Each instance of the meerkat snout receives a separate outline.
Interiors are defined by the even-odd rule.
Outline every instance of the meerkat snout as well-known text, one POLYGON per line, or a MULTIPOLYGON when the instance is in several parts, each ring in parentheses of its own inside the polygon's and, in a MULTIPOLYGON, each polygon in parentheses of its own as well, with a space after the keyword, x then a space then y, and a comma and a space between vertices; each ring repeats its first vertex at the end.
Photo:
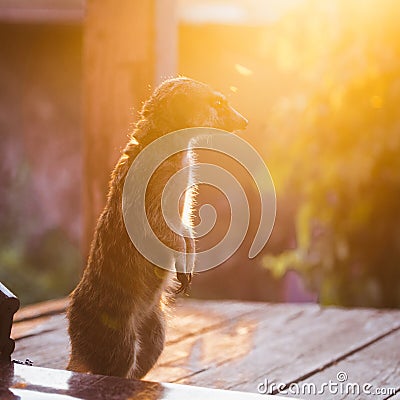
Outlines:
POLYGON ((225 122, 224 123, 224 129, 230 132, 240 131, 246 129, 246 128, 248 124, 248 120, 235 109, 231 106, 227 104, 224 106, 228 109, 227 110, 228 115, 225 122))

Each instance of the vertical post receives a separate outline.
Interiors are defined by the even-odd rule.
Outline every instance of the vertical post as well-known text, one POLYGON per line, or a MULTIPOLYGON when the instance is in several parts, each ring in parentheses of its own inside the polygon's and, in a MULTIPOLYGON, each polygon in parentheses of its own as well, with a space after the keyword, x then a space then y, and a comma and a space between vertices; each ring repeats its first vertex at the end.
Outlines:
POLYGON ((175 76, 177 71, 178 56, 177 51, 178 42, 177 13, 176 0, 155 0, 155 24, 156 28, 155 43, 155 72, 154 81, 156 85, 160 84, 165 79, 175 76))
POLYGON ((127 141, 131 125, 135 120, 142 103, 149 95, 154 84, 158 83, 159 77, 175 74, 176 56, 176 19, 169 16, 174 15, 175 0, 121 0, 117 2, 113 0, 88 0, 87 4, 84 37, 84 150, 84 191, 83 195, 84 229, 83 249, 86 256, 97 219, 104 206, 111 171, 123 148, 127 141))
POLYGON ((0 362, 9 362, 11 354, 14 350, 15 344, 13 340, 10 337, 13 319, 14 314, 18 309, 20 305, 19 299, 10 291, 6 287, 0 283, 0 362))

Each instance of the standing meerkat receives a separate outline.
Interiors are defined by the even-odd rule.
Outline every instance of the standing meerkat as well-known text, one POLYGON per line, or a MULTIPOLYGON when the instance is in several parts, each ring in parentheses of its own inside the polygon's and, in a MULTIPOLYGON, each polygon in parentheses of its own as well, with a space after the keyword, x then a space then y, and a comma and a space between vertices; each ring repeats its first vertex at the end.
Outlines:
MULTIPOLYGON (((212 127, 232 132, 246 128, 247 120, 229 105, 225 97, 204 83, 181 77, 164 81, 144 104, 130 140, 112 173, 106 205, 98 221, 91 246, 87 264, 80 282, 72 293, 67 315, 69 322, 68 330, 71 344, 71 354, 67 369, 74 371, 134 378, 142 378, 154 365, 163 349, 165 338, 164 304, 169 288, 173 287, 172 273, 155 266, 140 254, 131 241, 124 225, 122 206, 122 197, 124 182, 130 167, 140 151, 153 141, 166 134, 180 129, 194 127, 212 127)), ((149 222, 159 238, 170 247, 182 252, 195 253, 194 240, 181 238, 167 227, 162 214, 161 205, 162 191, 169 178, 188 164, 188 156, 179 154, 165 161, 153 175, 147 187, 145 205, 149 222)), ((176 273, 181 286, 175 292, 185 291, 190 283, 194 264, 185 267, 186 273, 176 273)), ((183 207, 190 211, 195 191, 190 191, 183 207)))

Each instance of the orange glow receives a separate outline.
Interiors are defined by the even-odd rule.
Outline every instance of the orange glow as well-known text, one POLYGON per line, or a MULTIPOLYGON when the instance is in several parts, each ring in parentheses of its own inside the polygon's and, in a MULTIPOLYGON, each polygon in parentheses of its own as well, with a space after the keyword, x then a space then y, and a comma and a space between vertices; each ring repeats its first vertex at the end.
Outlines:
POLYGON ((383 104, 383 100, 382 97, 375 95, 370 98, 370 103, 373 108, 378 109, 382 108, 383 104))
POLYGON ((249 76, 253 74, 253 71, 250 69, 240 64, 235 64, 235 68, 238 73, 244 76, 249 76))
MULTIPOLYGON (((272 253, 281 255, 273 261, 266 259, 264 265, 282 277, 290 266, 306 275, 307 286, 318 292, 322 303, 398 307, 400 303, 400 271, 396 262, 400 256, 398 223, 400 216, 397 205, 400 187, 400 143, 398 106, 400 98, 400 3, 394 0, 276 1, 215 1, 207 3, 233 3, 244 11, 246 22, 185 29, 181 32, 181 65, 187 73, 235 93, 235 104, 251 123, 246 133, 269 167, 278 193, 278 205, 282 222, 277 221, 268 247, 272 253), (287 250, 279 246, 278 241, 286 242, 287 250), (291 223, 294 233, 289 233, 291 223)), ((245 259, 234 261, 243 266, 245 259)))

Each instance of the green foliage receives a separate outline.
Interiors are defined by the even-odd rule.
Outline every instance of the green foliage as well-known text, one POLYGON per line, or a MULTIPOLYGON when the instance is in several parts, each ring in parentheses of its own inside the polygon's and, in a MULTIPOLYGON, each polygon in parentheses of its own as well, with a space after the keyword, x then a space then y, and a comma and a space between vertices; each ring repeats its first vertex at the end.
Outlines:
POLYGON ((67 295, 73 288, 77 282, 79 275, 79 270, 81 263, 79 250, 66 238, 64 233, 60 230, 56 230, 47 232, 37 239, 37 245, 29 245, 21 240, 17 242, 7 244, 3 242, 0 246, 0 280, 19 297, 23 305, 40 301, 57 298, 67 295))
POLYGON ((322 304, 333 304, 384 307, 400 307, 400 118, 398 114, 400 99, 400 5, 394 1, 353 1, 337 1, 328 9, 325 2, 308 2, 303 11, 304 22, 296 29, 295 21, 300 14, 290 16, 285 25, 292 28, 282 31, 282 39, 294 44, 299 35, 304 46, 296 61, 295 68, 304 79, 304 88, 277 104, 272 122, 280 136, 273 148, 276 163, 290 163, 285 176, 280 177, 281 195, 296 195, 298 202, 296 217, 296 249, 265 259, 265 265, 280 277, 289 267, 300 271, 312 289, 318 291, 322 304), (307 8, 311 3, 313 12, 307 15, 307 8))
POLYGON ((4 284, 20 298, 22 305, 65 296, 73 289, 79 276, 82 263, 78 246, 70 240, 61 226, 40 233, 38 227, 43 226, 40 222, 43 217, 39 214, 37 205, 34 198, 30 193, 31 188, 29 184, 32 178, 28 163, 23 163, 15 168, 16 172, 12 180, 3 175, 3 184, 0 193, 0 197, 2 201, 0 217, 0 281, 4 284))

